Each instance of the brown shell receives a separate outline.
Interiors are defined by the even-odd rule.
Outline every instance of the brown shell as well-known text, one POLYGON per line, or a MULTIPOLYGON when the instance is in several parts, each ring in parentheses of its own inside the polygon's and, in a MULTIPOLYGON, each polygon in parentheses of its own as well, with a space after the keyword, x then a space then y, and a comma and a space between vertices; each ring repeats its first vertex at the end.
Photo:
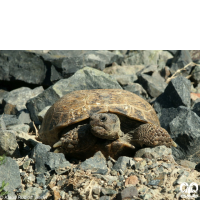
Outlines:
POLYGON ((135 94, 125 90, 119 89, 95 89, 93 90, 80 90, 69 93, 64 96, 56 102, 54 104, 47 112, 44 118, 41 128, 39 132, 40 138, 44 141, 46 137, 56 137, 57 134, 62 128, 89 118, 92 114, 97 112, 100 113, 108 112, 113 113, 124 115, 132 119, 140 121, 146 123, 152 123, 160 126, 159 120, 152 106, 146 101, 140 97, 135 94))

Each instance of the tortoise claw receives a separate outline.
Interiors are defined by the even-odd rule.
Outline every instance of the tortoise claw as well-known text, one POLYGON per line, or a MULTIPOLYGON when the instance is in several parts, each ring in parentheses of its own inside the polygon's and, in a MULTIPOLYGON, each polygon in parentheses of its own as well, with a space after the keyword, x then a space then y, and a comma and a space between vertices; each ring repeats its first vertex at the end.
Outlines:
POLYGON ((61 141, 59 141, 53 145, 53 148, 56 148, 62 146, 63 142, 61 141))
POLYGON ((59 149, 55 149, 54 152, 55 153, 60 153, 59 149))

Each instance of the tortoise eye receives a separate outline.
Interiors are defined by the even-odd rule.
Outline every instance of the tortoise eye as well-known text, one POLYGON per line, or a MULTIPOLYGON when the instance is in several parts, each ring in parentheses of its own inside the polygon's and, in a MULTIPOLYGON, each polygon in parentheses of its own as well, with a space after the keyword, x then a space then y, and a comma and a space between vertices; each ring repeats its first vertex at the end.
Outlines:
POLYGON ((105 122, 107 119, 108 118, 104 116, 100 118, 101 122, 105 122))

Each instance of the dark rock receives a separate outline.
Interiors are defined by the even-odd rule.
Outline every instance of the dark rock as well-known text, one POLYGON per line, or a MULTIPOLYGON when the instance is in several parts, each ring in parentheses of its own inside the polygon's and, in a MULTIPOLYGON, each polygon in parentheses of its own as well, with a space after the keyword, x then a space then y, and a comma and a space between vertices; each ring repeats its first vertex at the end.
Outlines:
POLYGON ((91 173, 94 174, 100 174, 104 175, 107 174, 108 170, 109 169, 99 169, 96 171, 91 173))
POLYGON ((148 94, 147 93, 141 85, 137 83, 131 83, 133 84, 129 84, 123 88, 125 89, 123 90, 126 90, 136 94, 137 95, 143 98, 144 99, 148 99, 148 94))
POLYGON ((38 173, 43 173, 47 171, 54 170, 57 168, 60 168, 60 165, 64 163, 66 167, 68 164, 67 160, 65 158, 64 154, 60 153, 57 153, 49 152, 51 148, 50 146, 42 144, 37 144, 32 151, 31 156, 31 158, 33 158, 35 162, 35 171, 38 173))
MULTIPOLYGON (((188 50, 178 50, 174 56, 173 61, 172 59, 172 64, 170 68, 171 73, 174 74, 178 69, 182 69, 183 67, 191 62, 192 62, 192 60, 190 56, 190 54, 188 50)), ((182 75, 186 76, 191 73, 192 66, 190 66, 186 68, 187 69, 181 72, 182 75)))
POLYGON ((103 170, 107 170, 106 161, 105 156, 104 158, 103 154, 99 151, 95 153, 93 157, 90 158, 85 160, 85 161, 80 164, 78 168, 82 170, 90 170, 94 171, 103 170))
POLYGON ((36 178, 36 182, 40 185, 38 186, 43 186, 41 187, 45 186, 46 181, 45 178, 44 174, 38 174, 36 178))
POLYGON ((162 94, 156 98, 154 105, 154 107, 157 113, 161 113, 162 108, 169 108, 173 107, 176 108, 183 105, 183 106, 190 107, 190 90, 191 84, 189 80, 181 76, 179 76, 174 79, 170 81, 163 94, 162 94))
POLYGON ((175 56, 175 55, 178 50, 166 50, 169 52, 174 56, 175 56))
POLYGON ((15 134, 13 132, 6 130, 0 130, 0 155, 1 157, 4 153, 7 157, 8 156, 14 157, 12 156, 18 157, 20 156, 19 149, 15 134))
POLYGON ((138 197, 138 192, 136 188, 137 187, 131 186, 129 187, 128 187, 122 190, 117 196, 117 200, 134 199, 132 198, 137 197, 138 197))
POLYGON ((36 123, 34 124, 39 124, 41 123, 38 118, 38 113, 43 110, 46 106, 50 106, 58 100, 59 98, 68 93, 76 90, 97 89, 102 89, 117 88, 121 89, 121 87, 111 76, 93 68, 86 67, 76 72, 72 77, 58 81, 58 82, 37 96, 37 97, 33 98, 27 102, 26 106, 30 113, 31 119, 36 123))
POLYGON ((198 65, 197 64, 194 68, 194 69, 191 74, 192 76, 191 75, 191 80, 197 85, 199 82, 200 84, 200 66, 198 65))
POLYGON ((10 126, 21 124, 21 122, 19 121, 15 115, 11 115, 3 114, 4 115, 0 115, 0 118, 2 118, 5 124, 6 128, 8 128, 10 126))
POLYGON ((2 186, 2 182, 4 181, 6 181, 4 182, 9 184, 3 189, 6 191, 8 191, 10 196, 14 196, 14 192, 13 190, 19 187, 21 187, 21 181, 19 167, 16 161, 9 157, 6 157, 5 159, 5 163, 1 165, 0 166, 0 186, 2 186))
POLYGON ((194 162, 198 162, 198 153, 200 150, 199 144, 200 140, 200 117, 197 116, 196 113, 192 112, 190 109, 183 106, 180 106, 181 107, 177 108, 178 111, 178 115, 169 123, 169 127, 170 133, 172 137, 179 146, 178 148, 173 148, 173 155, 178 159, 185 159, 189 156, 190 157, 190 161, 194 162))
POLYGON ((37 144, 34 148, 31 153, 31 156, 30 156, 35 162, 35 169, 36 173, 43 173, 49 170, 47 168, 45 165, 45 162, 48 161, 47 158, 47 153, 50 151, 51 147, 47 145, 42 144, 38 143, 40 144, 37 144))
POLYGON ((22 81, 29 84, 35 84, 39 85, 42 84, 45 79, 46 69, 46 68, 42 60, 38 56, 31 52, 25 51, 1 51, 0 54, 0 80, 3 81, 12 81, 13 84, 17 81, 22 81))
POLYGON ((193 113, 194 111, 200 118, 200 99, 197 99, 194 103, 191 109, 192 109, 193 113))
POLYGON ((132 160, 132 158, 124 156, 120 156, 117 161, 112 168, 112 169, 117 171, 122 170, 124 173, 126 169, 129 165, 130 167, 130 160, 132 160))
POLYGON ((143 87, 151 96, 152 97, 156 97, 163 93, 167 85, 165 81, 161 76, 157 70, 157 66, 153 65, 151 65, 146 68, 145 68, 141 71, 137 73, 138 77, 138 81, 143 87))

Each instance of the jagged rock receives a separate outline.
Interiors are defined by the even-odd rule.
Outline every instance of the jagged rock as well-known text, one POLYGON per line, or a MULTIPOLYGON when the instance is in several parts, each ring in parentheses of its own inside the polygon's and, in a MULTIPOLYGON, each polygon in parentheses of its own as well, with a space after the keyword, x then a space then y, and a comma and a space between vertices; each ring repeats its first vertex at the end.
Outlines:
POLYGON ((172 55, 171 54, 167 52, 163 52, 162 50, 136 50, 129 53, 129 55, 125 57, 124 62, 127 65, 146 65, 144 66, 151 65, 155 65, 159 64, 160 66, 161 67, 166 66, 167 60, 171 59, 172 57, 172 55))
POLYGON ((156 97, 163 93, 167 85, 165 81, 161 76, 157 70, 157 66, 155 65, 150 65, 139 72, 137 73, 138 79, 138 81, 143 87, 151 96, 152 97, 156 97))
POLYGON ((70 78, 61 80, 40 94, 36 97, 29 100, 26 105, 28 110, 29 110, 31 118, 35 123, 35 124, 39 124, 41 123, 38 118, 38 113, 43 110, 46 106, 50 106, 58 100, 59 98, 68 93, 76 90, 97 89, 102 89, 117 88, 121 89, 121 86, 112 77, 105 73, 95 69, 88 67, 86 67, 78 71, 72 76, 70 78))
POLYGON ((19 121, 23 124, 30 124, 31 122, 30 115, 27 110, 25 110, 21 111, 18 115, 18 117, 17 117, 19 121))
POLYGON ((64 154, 60 153, 57 153, 49 152, 51 148, 50 146, 42 144, 37 144, 34 148, 31 153, 31 158, 33 158, 35 162, 35 168, 36 172, 41 174, 46 172, 50 170, 55 170, 55 168, 57 168, 63 163, 65 163, 67 167, 68 165, 68 163, 66 159, 65 158, 64 154))
POLYGON ((116 62, 120 65, 123 59, 123 55, 114 53, 109 51, 57 51, 50 51, 46 53, 42 53, 41 55, 44 59, 44 60, 49 62, 52 64, 51 69, 51 75, 53 75, 55 70, 57 71, 57 72, 54 77, 51 76, 51 80, 55 81, 57 78, 57 80, 61 77, 63 78, 67 78, 72 75, 77 71, 87 66, 88 67, 97 68, 95 69, 103 70, 107 64, 108 66, 114 62, 116 62))
POLYGON ((51 106, 46 106, 48 107, 45 107, 42 111, 38 113, 38 119, 42 122, 46 113, 51 106))
POLYGON ((169 108, 173 107, 176 108, 183 105, 183 106, 190 107, 190 92, 191 84, 189 80, 181 76, 179 76, 174 79, 172 79, 168 85, 165 90, 161 95, 156 98, 154 105, 154 109, 155 109, 157 113, 160 113, 163 108, 169 108))
POLYGON ((0 118, 2 118, 5 124, 6 128, 8 128, 10 126, 21 124, 21 123, 17 118, 15 115, 11 115, 3 114, 4 115, 0 115, 0 118))
MULTIPOLYGON (((192 60, 190 56, 190 54, 188 50, 178 50, 174 56, 173 61, 172 59, 172 64, 170 68, 171 73, 173 74, 179 69, 183 68, 183 67, 191 62, 192 62, 192 60)), ((182 71, 181 74, 185 76, 186 76, 191 73, 192 66, 190 66, 185 69, 187 70, 182 71)))
POLYGON ((87 159, 83 162, 82 162, 78 168, 82 170, 90 170, 94 171, 101 170, 107 170, 106 160, 103 154, 99 151, 95 153, 94 156, 88 159, 87 159))
POLYGON ((200 118, 200 99, 197 99, 194 103, 191 109, 192 109, 193 113, 194 111, 200 118))
POLYGON ((190 161, 194 162, 198 162, 199 158, 198 157, 198 153, 200 150, 199 141, 200 143, 200 117, 197 116, 196 113, 192 112, 190 109, 183 106, 181 106, 177 108, 178 114, 169 124, 169 131, 172 137, 179 146, 179 148, 173 148, 173 155, 178 159, 184 159, 190 157, 190 161))
POLYGON ((117 200, 121 200, 130 199, 136 197, 138 197, 138 192, 136 188, 137 187, 131 186, 129 187, 128 187, 122 190, 117 196, 117 200))
POLYGON ((12 84, 21 82, 22 80, 24 83, 33 84, 38 84, 36 85, 42 84, 45 79, 46 72, 46 68, 41 58, 34 54, 34 53, 26 51, 1 51, 0 54, 0 80, 3 81, 12 81, 12 84))
POLYGON ((0 156, 2 156, 4 154, 8 156, 14 157, 12 156, 19 157, 20 155, 18 145, 15 134, 13 132, 6 130, 0 130, 0 156))
POLYGON ((17 125, 9 126, 8 130, 23 131, 21 132, 29 133, 30 127, 29 125, 23 124, 19 124, 17 125))
POLYGON ((191 79, 196 85, 200 83, 200 66, 198 65, 197 64, 191 74, 191 76, 192 74, 191 79))
POLYGON ((23 87, 13 90, 5 95, 3 99, 4 109, 4 113, 7 114, 14 114, 14 115, 23 110, 26 110, 26 106, 25 105, 28 100, 36 96, 45 90, 43 88, 42 86, 40 87, 38 87, 32 90, 30 88, 24 87, 23 87))
POLYGON ((2 182, 5 181, 5 183, 9 183, 7 184, 9 185, 5 186, 4 190, 9 192, 9 195, 14 197, 15 196, 14 191, 16 188, 21 187, 21 181, 19 167, 16 161, 9 157, 5 157, 5 161, 4 163, 0 165, 0 186, 2 186, 2 182))
POLYGON ((114 170, 118 171, 122 170, 124 173, 126 169, 129 165, 130 167, 130 160, 132 160, 132 158, 124 156, 120 156, 117 161, 112 168, 114 170))
POLYGON ((139 84, 137 83, 131 83, 133 84, 128 84, 128 85, 124 87, 124 89, 131 92, 136 94, 144 99, 148 99, 148 95, 144 88, 139 84))

